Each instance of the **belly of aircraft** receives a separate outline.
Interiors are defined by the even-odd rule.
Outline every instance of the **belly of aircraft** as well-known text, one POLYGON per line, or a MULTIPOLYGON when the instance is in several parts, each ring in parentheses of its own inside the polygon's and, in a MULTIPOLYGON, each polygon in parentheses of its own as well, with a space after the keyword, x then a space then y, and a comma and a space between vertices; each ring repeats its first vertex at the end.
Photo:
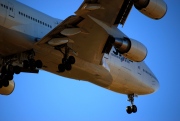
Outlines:
POLYGON ((111 74, 113 78, 113 82, 112 83, 108 88, 109 89, 116 92, 124 94, 134 94, 143 95, 153 93, 155 91, 153 87, 150 87, 152 86, 145 81, 152 81, 150 80, 143 80, 143 78, 141 78, 135 74, 134 75, 134 71, 131 70, 123 67, 124 66, 119 67, 115 66, 112 64, 110 64, 110 69, 112 70, 111 74))
POLYGON ((51 72, 55 74, 69 78, 75 79, 77 80, 88 81, 97 85, 103 87, 107 88, 112 82, 112 77, 108 71, 100 65, 94 64, 86 61, 82 59, 77 56, 73 55, 74 56, 76 60, 75 64, 72 65, 72 70, 70 71, 66 71, 62 73, 58 72, 58 66, 61 62, 62 63, 63 54, 52 47, 48 45, 44 44, 46 45, 38 46, 34 46, 34 51, 35 49, 36 54, 35 58, 38 59, 42 60, 44 67, 43 65, 43 69, 49 72, 51 72))
POLYGON ((32 49, 33 43, 35 43, 35 41, 33 41, 34 38, 19 32, 13 30, 7 29, 3 27, 0 27, 0 55, 2 56, 6 56, 18 53, 25 51, 29 49, 32 49))

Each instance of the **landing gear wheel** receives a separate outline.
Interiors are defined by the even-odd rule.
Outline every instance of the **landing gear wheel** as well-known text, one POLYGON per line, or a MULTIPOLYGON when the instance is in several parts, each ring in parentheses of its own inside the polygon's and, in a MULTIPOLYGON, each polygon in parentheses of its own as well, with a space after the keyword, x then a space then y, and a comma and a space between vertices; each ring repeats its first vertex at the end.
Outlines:
POLYGON ((3 74, 7 73, 11 73, 14 74, 14 68, 10 63, 9 65, 3 66, 1 70, 1 75, 3 72, 3 74))
POLYGON ((9 75, 6 75, 5 79, 9 80, 13 80, 13 75, 11 74, 7 74, 9 75))
POLYGON ((136 105, 132 105, 131 109, 132 107, 132 112, 135 113, 137 112, 137 108, 136 105))
POLYGON ((1 89, 3 85, 1 79, 0 82, 0 89, 1 89))
POLYGON ((6 73, 7 71, 6 72, 6 67, 4 65, 1 70, 1 73, 6 73))
POLYGON ((7 73, 14 73, 14 67, 10 64, 6 66, 7 73))
POLYGON ((69 56, 68 61, 70 64, 75 64, 75 58, 73 56, 69 56))
POLYGON ((59 64, 58 67, 59 72, 64 72, 65 70, 70 71, 72 68, 72 66, 70 62, 68 62, 70 61, 64 58, 62 60, 62 64, 59 64))
POLYGON ((14 69, 14 73, 16 74, 20 74, 21 70, 19 66, 15 66, 14 69))
POLYGON ((132 113, 132 110, 131 106, 127 106, 126 111, 129 115, 130 114, 132 113))
POLYGON ((6 87, 10 86, 9 85, 9 81, 8 80, 4 80, 3 82, 3 86, 6 87))
POLYGON ((41 60, 36 60, 35 64, 37 68, 42 68, 43 64, 41 60))
POLYGON ((29 62, 30 69, 33 70, 36 68, 36 63, 34 59, 30 59, 29 62))
POLYGON ((67 60, 66 58, 62 58, 62 64, 64 64, 68 61, 67 60))
POLYGON ((27 69, 29 66, 29 64, 28 60, 24 60, 23 63, 23 68, 27 69))
POLYGON ((68 71, 70 71, 72 69, 72 65, 70 63, 66 63, 65 65, 65 69, 68 71))
POLYGON ((59 72, 64 72, 65 70, 65 65, 63 64, 59 64, 58 67, 59 72))

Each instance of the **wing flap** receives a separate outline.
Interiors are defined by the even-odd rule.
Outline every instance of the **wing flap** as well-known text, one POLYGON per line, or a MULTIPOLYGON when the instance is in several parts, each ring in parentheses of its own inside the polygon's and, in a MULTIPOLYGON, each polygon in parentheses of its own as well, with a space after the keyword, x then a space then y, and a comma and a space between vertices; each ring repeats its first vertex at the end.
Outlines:
POLYGON ((93 0, 85 0, 76 12, 75 11, 76 15, 86 18, 88 14, 89 15, 99 20, 104 22, 105 23, 110 26, 114 25, 118 25, 119 23, 123 25, 124 25, 125 22, 131 9, 133 5, 133 4, 132 0, 93 0))

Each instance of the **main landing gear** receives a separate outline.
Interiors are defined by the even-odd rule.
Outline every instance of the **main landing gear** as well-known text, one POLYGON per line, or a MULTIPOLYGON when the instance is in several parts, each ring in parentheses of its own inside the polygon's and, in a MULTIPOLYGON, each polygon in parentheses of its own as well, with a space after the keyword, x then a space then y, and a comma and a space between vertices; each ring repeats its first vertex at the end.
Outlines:
POLYGON ((128 114, 135 113, 137 112, 137 108, 135 104, 134 106, 134 96, 136 95, 132 94, 129 94, 128 96, 128 100, 131 104, 131 106, 127 106, 126 109, 126 111, 128 114))
POLYGON ((55 49, 58 50, 63 54, 62 63, 58 65, 58 68, 59 72, 64 72, 65 70, 70 71, 72 68, 72 64, 75 64, 75 57, 73 56, 69 56, 69 52, 70 50, 74 51, 72 49, 67 46, 67 44, 63 44, 65 45, 56 46, 55 49), (62 48, 66 49, 65 50, 65 52, 62 51, 62 48))
POLYGON ((4 86, 5 87, 9 86, 9 80, 12 80, 13 78, 14 73, 13 66, 11 65, 6 65, 8 66, 3 66, 1 69, 1 70, 0 74, 1 72, 0 77, 0 88, 2 88, 4 86))
POLYGON ((40 71, 37 69, 42 68, 43 65, 41 60, 35 60, 34 58, 34 54, 33 50, 30 50, 30 51, 22 53, 7 57, 1 58, 0 59, 2 59, 2 62, 0 64, 0 87, 1 89, 4 85, 4 87, 8 87, 9 85, 9 81, 12 80, 13 80, 14 74, 20 74, 22 72, 33 73, 37 73, 40 71))

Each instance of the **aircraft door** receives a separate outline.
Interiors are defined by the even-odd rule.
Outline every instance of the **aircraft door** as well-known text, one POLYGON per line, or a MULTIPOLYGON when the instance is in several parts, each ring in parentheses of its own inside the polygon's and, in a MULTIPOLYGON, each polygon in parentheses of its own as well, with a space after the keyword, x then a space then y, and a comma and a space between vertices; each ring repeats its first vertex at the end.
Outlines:
POLYGON ((13 4, 9 2, 9 16, 13 18, 15 17, 15 12, 13 4))
POLYGON ((138 76, 139 74, 142 78, 142 73, 143 75, 142 70, 142 64, 141 63, 137 63, 137 70, 138 76))
POLYGON ((8 6, 6 5, 6 1, 2 0, 0 0, 0 25, 4 26, 5 21, 6 17, 7 9, 8 6))
POLYGON ((103 67, 107 69, 109 72, 110 70, 108 63, 109 59, 109 55, 108 54, 104 54, 102 61, 102 63, 103 67))

